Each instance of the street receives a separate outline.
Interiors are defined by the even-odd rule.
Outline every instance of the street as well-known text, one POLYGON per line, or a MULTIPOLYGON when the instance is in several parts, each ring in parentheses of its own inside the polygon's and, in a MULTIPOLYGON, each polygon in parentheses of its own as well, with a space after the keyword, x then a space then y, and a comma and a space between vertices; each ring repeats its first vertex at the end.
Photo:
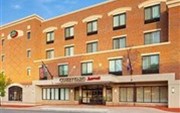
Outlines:
POLYGON ((0 108, 0 113, 173 113, 171 112, 163 111, 156 109, 152 108, 138 107, 124 107, 108 108, 96 108, 98 107, 92 108, 79 108, 63 107, 56 107, 42 106, 44 107, 39 107, 23 108, 0 108))
POLYGON ((38 110, 23 110, 9 109, 0 109, 0 113, 107 113, 105 112, 96 112, 88 111, 90 112, 84 111, 76 111, 78 112, 74 111, 52 111, 40 110, 42 111, 38 110))
MULTIPOLYGON (((8 109, 2 109, 1 108, 0 113, 87 113, 87 111, 82 112, 84 111, 79 112, 77 111, 78 112, 72 111, 40 111, 36 110, 38 111, 34 110, 14 110, 10 109, 12 110, 8 109)), ((106 113, 104 112, 93 112, 94 113, 106 113)), ((93 113, 91 112, 89 112, 89 113, 93 113)))

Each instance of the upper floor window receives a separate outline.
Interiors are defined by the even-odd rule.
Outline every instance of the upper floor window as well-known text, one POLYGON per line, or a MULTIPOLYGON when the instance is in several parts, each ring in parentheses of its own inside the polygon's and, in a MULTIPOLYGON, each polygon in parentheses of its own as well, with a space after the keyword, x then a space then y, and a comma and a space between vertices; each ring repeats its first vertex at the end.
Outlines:
POLYGON ((97 24, 97 20, 93 21, 91 21, 87 23, 87 35, 97 34, 98 32, 97 24))
POLYGON ((50 59, 54 58, 54 50, 47 50, 46 53, 46 59, 50 59))
POLYGON ((31 50, 27 50, 27 58, 30 58, 31 56, 31 50))
POLYGON ((158 73, 159 73, 159 55, 149 55, 147 56, 143 56, 142 61, 143 59, 142 63, 143 61, 142 68, 143 68, 142 71, 143 74, 158 73))
POLYGON ((145 33, 144 37, 145 39, 144 40, 144 44, 151 44, 156 43, 160 43, 160 31, 154 31, 156 32, 145 33))
POLYGON ((71 39, 75 38, 74 37, 74 26, 69 27, 65 28, 65 38, 66 40, 71 39))
POLYGON ((58 75, 61 76, 68 76, 68 65, 66 64, 62 64, 64 65, 59 65, 58 68, 58 75))
POLYGON ((27 68, 27 75, 30 76, 31 74, 31 68, 27 68))
POLYGON ((81 74, 84 75, 92 75, 93 73, 93 63, 91 62, 85 62, 81 64, 81 72, 82 70, 81 74))
POLYGON ((145 24, 147 23, 156 22, 154 21, 159 21, 160 19, 160 5, 153 5, 155 6, 146 7, 144 13, 145 11, 145 24))
POLYGON ((109 60, 109 74, 120 75, 122 75, 122 59, 111 59, 113 60, 109 60))
POLYGON ((1 57, 1 61, 4 62, 5 58, 5 55, 2 55, 1 57))
POLYGON ((88 43, 87 46, 87 53, 91 53, 99 51, 98 50, 98 42, 91 42, 93 43, 88 43))
POLYGON ((30 39, 31 37, 31 32, 27 32, 27 39, 30 39))
POLYGON ((118 49, 127 47, 126 46, 126 37, 119 37, 121 38, 117 38, 113 39, 113 49, 118 49))
POLYGON ((51 32, 47 32, 46 37, 46 42, 47 44, 54 43, 54 32, 53 31, 51 32))
POLYGON ((1 45, 4 46, 5 40, 6 39, 2 39, 1 41, 1 45))
POLYGON ((114 15, 113 18, 113 30, 124 28, 126 27, 126 13, 121 13, 123 14, 114 15))
POLYGON ((74 54, 74 46, 68 46, 70 47, 65 47, 65 56, 73 56, 74 54))

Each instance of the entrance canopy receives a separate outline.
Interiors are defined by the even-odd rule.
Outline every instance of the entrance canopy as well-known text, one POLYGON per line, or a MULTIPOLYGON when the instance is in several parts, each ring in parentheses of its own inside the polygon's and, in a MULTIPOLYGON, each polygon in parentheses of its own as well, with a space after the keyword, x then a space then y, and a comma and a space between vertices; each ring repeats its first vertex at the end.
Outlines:
POLYGON ((33 81, 33 84, 39 86, 49 86, 53 85, 68 86, 79 86, 83 85, 100 84, 117 83, 125 83, 142 82, 148 82, 163 81, 167 81, 169 82, 174 80, 175 78, 175 74, 173 73, 168 73, 166 74, 158 74, 142 75, 124 76, 105 75, 99 75, 87 76, 83 76, 65 77, 58 77, 54 78, 51 80, 43 80, 33 81))
POLYGON ((60 77, 54 78, 51 80, 45 80, 33 81, 33 84, 40 86, 58 85, 64 86, 75 85, 75 86, 92 84, 102 84, 111 83, 115 81, 116 77, 112 75, 104 75, 100 76, 102 75, 97 76, 93 75, 95 76, 84 76, 68 77, 60 77))

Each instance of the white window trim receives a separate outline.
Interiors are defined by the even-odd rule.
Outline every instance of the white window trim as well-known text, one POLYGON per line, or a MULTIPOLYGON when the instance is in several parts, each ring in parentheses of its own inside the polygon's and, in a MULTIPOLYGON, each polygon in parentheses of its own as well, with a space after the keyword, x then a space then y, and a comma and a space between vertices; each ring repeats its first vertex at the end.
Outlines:
POLYGON ((78 24, 78 22, 76 21, 72 21, 65 23, 62 25, 61 24, 61 28, 64 28, 73 26, 78 24))
POLYGON ((64 65, 68 65, 70 63, 66 62, 64 63, 58 63, 57 65, 59 66, 64 65))
POLYGON ((131 11, 133 9, 130 7, 121 7, 123 8, 118 8, 114 10, 113 10, 107 14, 109 15, 107 16, 115 15, 127 12, 127 11, 131 11))
POLYGON ((167 2, 167 0, 149 0, 144 2, 143 2, 137 6, 139 7, 137 8, 143 8, 155 5, 160 4, 162 2, 167 2))
POLYGON ((88 17, 87 17, 82 20, 83 23, 92 21, 97 20, 100 18, 102 18, 102 15, 93 15, 88 17))
POLYGON ((98 42, 98 40, 92 40, 90 41, 86 41, 86 45, 87 44, 95 42, 98 42))
POLYGON ((156 32, 157 31, 161 31, 161 27, 160 29, 155 29, 151 30, 143 31, 144 35, 146 33, 156 32))
POLYGON ((145 56, 152 55, 156 55, 156 54, 160 55, 160 52, 155 52, 151 53, 147 53, 141 54, 141 56, 145 56))
POLYGON ((109 60, 122 59, 123 57, 124 56, 119 56, 117 57, 109 57, 108 60, 109 60))
POLYGON ((45 49, 45 51, 52 50, 54 50, 54 48, 47 48, 49 49, 45 49))
POLYGON ((112 39, 123 38, 123 37, 127 37, 127 34, 124 35, 114 36, 113 35, 112 39))
POLYGON ((74 46, 74 44, 68 44, 70 45, 65 45, 64 48, 74 46))
POLYGON ((51 32, 57 30, 57 27, 52 26, 50 27, 49 27, 43 30, 43 33, 51 32))
POLYGON ((82 63, 94 62, 94 60, 82 60, 84 61, 79 61, 82 63))

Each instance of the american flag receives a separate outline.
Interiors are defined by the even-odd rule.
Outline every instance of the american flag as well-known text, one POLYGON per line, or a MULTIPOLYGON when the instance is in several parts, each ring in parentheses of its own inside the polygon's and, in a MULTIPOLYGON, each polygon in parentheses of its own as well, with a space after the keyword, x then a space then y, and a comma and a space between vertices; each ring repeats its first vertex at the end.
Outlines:
POLYGON ((40 68, 39 69, 39 75, 41 80, 46 80, 50 74, 51 79, 52 78, 53 78, 52 74, 50 72, 47 67, 44 63, 43 61, 42 64, 40 68))

